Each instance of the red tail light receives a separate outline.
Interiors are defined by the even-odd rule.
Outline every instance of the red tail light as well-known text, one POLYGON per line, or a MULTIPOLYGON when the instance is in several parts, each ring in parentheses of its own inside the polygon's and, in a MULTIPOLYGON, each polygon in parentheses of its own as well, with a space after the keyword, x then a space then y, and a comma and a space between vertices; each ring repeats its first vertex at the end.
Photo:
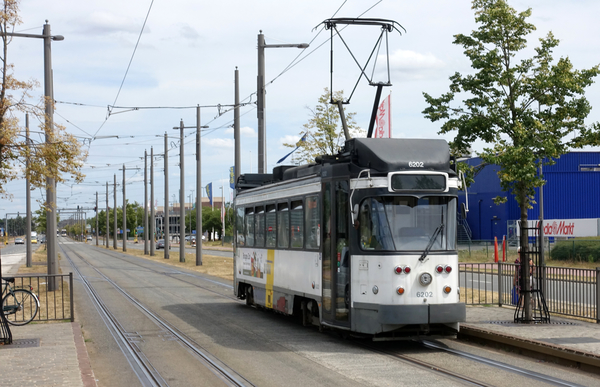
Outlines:
POLYGON ((401 274, 403 270, 401 266, 397 266, 394 268, 394 272, 397 274, 401 274))
POLYGON ((405 266, 404 269, 403 268, 405 274, 409 274, 411 272, 411 268, 409 266, 405 266))
POLYGON ((437 273, 442 273, 444 270, 443 266, 439 265, 435 267, 435 269, 437 273))
POLYGON ((448 265, 447 264, 444 269, 446 273, 450 273, 452 271, 452 267, 448 265))

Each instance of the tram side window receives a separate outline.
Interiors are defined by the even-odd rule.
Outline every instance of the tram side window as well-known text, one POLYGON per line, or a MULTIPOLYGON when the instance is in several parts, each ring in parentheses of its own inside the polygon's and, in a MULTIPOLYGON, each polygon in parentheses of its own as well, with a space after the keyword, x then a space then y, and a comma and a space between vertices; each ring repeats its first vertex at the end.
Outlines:
POLYGON ((250 247, 254 246, 254 209, 252 208, 247 208, 245 214, 245 234, 246 246, 250 247))
POLYGON ((276 223, 276 205, 268 205, 266 208, 266 246, 271 248, 276 247, 277 224, 276 223))
POLYGON ((241 246, 245 245, 244 224, 244 208, 237 208, 236 211, 236 225, 237 245, 241 246))
POLYGON ((319 208, 319 196, 310 196, 306 198, 305 222, 306 226, 306 249, 318 249, 320 244, 320 226, 319 215, 320 217, 319 208))
POLYGON ((260 206, 255 208, 255 247, 265 247, 265 217, 264 206, 260 206))
POLYGON ((289 248, 289 218, 288 203, 278 203, 277 220, 277 246, 280 248, 289 248))
POLYGON ((303 239, 304 234, 303 219, 304 215, 303 208, 303 204, 302 200, 300 200, 291 202, 290 220, 291 222, 291 248, 303 248, 303 239))

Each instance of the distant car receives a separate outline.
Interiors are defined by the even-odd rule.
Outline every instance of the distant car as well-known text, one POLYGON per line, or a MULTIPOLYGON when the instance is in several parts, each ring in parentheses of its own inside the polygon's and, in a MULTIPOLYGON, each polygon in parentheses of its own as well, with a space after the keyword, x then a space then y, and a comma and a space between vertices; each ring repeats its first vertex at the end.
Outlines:
POLYGON ((90 235, 88 235, 86 239, 88 241, 92 241, 92 236, 90 235))
MULTIPOLYGON (((165 247, 165 243, 164 239, 159 239, 156 244, 156 249, 164 249, 165 247)), ((171 249, 171 247, 169 244, 169 249, 171 249)))
POLYGON ((31 243, 37 244, 38 243, 37 236, 31 236, 31 243))
POLYGON ((25 244, 24 240, 21 238, 16 238, 15 241, 15 245, 18 244, 25 244))
POLYGON ((47 237, 43 236, 39 239, 39 242, 43 244, 44 243, 46 242, 46 238, 47 237))

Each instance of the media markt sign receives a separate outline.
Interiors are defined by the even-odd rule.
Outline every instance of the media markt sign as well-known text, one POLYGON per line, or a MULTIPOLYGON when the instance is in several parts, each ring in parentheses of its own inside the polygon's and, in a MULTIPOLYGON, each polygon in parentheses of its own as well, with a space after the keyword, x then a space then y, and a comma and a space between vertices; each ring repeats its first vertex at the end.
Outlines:
MULTIPOLYGON (((599 234, 600 226, 599 228, 600 219, 595 218, 591 219, 554 219, 544 220, 544 237, 583 237, 598 236, 599 234)), ((534 227, 538 225, 539 220, 528 220, 529 227, 534 227)))

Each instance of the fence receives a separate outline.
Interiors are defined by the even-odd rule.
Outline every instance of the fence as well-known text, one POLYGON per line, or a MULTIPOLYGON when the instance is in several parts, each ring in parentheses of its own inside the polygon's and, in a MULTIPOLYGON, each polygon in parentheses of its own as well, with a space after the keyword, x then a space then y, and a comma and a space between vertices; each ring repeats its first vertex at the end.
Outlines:
POLYGON ((39 297, 40 305, 37 315, 32 322, 48 321, 74 321, 73 294, 73 276, 70 272, 69 274, 49 275, 15 276, 14 288, 26 287, 31 286, 34 293, 39 297), (54 279, 57 288, 53 291, 48 291, 47 287, 48 281, 54 279))
MULTIPOLYGON (((542 267, 536 266, 533 270, 540 270, 541 286, 548 309, 552 313, 561 315, 592 319, 600 324, 600 268, 592 269, 583 269, 556 267, 542 267)), ((469 305, 512 305, 517 306, 518 300, 513 294, 513 290, 516 268, 514 263, 459 263, 459 281, 461 293, 461 301, 469 305)))

